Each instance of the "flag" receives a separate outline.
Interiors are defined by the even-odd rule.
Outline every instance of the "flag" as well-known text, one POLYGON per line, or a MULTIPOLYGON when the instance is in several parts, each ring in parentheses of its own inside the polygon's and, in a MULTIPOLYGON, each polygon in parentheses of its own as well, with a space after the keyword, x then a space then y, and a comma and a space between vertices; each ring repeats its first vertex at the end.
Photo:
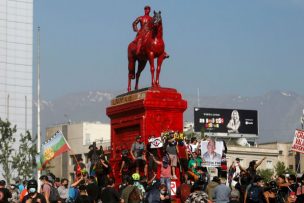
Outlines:
MULTIPOLYGON (((43 144, 42 144, 41 148, 40 157, 40 164, 41 168, 46 165, 49 161, 65 152, 69 151, 71 149, 64 136, 61 131, 57 131, 53 137, 49 140, 43 144)), ((37 162, 38 170, 39 168, 39 162, 37 162)))

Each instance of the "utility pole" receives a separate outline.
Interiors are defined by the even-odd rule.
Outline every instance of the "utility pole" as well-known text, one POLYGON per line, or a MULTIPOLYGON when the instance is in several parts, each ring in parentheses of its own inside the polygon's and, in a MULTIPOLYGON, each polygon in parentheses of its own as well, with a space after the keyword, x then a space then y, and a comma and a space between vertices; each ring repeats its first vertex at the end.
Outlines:
MULTIPOLYGON (((37 40, 37 153, 40 154, 41 140, 40 120, 40 28, 38 25, 37 40)), ((37 179, 39 179, 41 175, 41 171, 39 170, 38 169, 37 176, 38 176, 37 179)))

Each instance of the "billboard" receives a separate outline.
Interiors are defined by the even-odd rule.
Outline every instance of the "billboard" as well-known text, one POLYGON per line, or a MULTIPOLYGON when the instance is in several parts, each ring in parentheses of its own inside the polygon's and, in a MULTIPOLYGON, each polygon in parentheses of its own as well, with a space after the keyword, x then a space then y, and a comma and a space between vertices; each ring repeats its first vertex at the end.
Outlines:
POLYGON ((204 127, 205 135, 211 136, 232 137, 256 137, 258 134, 258 112, 255 110, 226 109, 212 108, 202 108, 194 107, 194 130, 199 133, 204 127))

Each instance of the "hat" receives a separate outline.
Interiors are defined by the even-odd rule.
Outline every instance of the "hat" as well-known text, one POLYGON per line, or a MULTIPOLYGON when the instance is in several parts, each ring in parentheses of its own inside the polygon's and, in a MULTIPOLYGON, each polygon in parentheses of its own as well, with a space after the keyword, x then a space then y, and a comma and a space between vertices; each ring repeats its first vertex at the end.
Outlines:
POLYGON ((6 181, 4 180, 0 180, 0 184, 1 186, 5 186, 6 185, 6 181))
POLYGON ((95 147, 93 145, 89 145, 89 150, 91 147, 95 147))
POLYGON ((149 5, 148 5, 143 8, 145 9, 151 9, 149 5))
POLYGON ((141 139, 141 136, 139 134, 137 137, 136 135, 136 140, 139 139, 141 139))
POLYGON ((220 183, 220 181, 219 177, 215 176, 214 176, 212 181, 215 182, 220 183))
POLYGON ((133 180, 138 181, 140 180, 140 174, 138 173, 134 173, 132 176, 133 180))

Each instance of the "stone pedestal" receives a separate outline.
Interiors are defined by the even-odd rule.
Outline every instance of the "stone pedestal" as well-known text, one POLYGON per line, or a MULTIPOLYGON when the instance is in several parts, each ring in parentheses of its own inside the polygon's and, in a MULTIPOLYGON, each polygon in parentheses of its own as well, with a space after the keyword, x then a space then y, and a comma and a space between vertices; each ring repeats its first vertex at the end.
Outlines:
POLYGON ((141 135, 146 144, 148 139, 151 135, 158 137, 162 132, 170 130, 182 132, 183 130, 183 113, 187 107, 187 101, 183 99, 181 94, 176 89, 168 88, 160 88, 153 87, 130 92, 123 95, 120 95, 111 101, 111 106, 107 108, 107 114, 111 120, 111 145, 112 149, 111 160, 115 177, 119 171, 121 156, 121 152, 124 148, 130 150, 132 143, 134 142, 137 135, 141 135))

